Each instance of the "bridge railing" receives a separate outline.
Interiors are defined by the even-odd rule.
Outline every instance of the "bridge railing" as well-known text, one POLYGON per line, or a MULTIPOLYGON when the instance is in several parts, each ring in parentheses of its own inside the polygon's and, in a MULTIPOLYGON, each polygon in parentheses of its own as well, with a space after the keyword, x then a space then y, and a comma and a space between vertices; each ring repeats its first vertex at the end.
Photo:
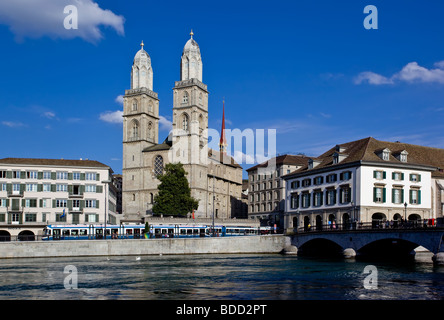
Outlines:
POLYGON ((423 219, 425 220, 403 221, 404 222, 396 221, 384 221, 362 222, 352 222, 340 224, 323 224, 307 225, 298 228, 294 228, 294 231, 298 233, 311 232, 325 232, 361 230, 363 231, 374 230, 388 230, 417 229, 436 228, 436 224, 430 219, 423 219))

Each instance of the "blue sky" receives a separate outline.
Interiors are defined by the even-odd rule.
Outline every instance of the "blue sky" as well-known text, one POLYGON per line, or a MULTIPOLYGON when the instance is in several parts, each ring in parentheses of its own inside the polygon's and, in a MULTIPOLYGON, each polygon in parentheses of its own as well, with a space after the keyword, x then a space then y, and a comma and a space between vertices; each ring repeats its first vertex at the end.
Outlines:
POLYGON ((120 174, 122 165, 122 125, 114 116, 123 110, 118 98, 129 86, 132 61, 142 39, 151 58, 154 74, 154 91, 159 93, 161 122, 160 142, 168 133, 168 124, 172 117, 172 89, 180 74, 180 58, 191 29, 200 47, 203 61, 203 81, 209 88, 209 127, 219 129, 221 124, 222 100, 225 96, 225 112, 228 129, 277 129, 277 153, 318 155, 337 144, 371 136, 381 140, 402 142, 444 148, 444 26, 442 1, 323 1, 193 1, 43 0, 8 0, 0 4, 0 95, 2 147, 0 157, 87 158, 101 161, 120 174), (79 9, 79 25, 77 30, 65 30, 63 7, 74 3, 79 9), (363 25, 366 5, 375 5, 378 10, 378 29, 366 30, 363 25))

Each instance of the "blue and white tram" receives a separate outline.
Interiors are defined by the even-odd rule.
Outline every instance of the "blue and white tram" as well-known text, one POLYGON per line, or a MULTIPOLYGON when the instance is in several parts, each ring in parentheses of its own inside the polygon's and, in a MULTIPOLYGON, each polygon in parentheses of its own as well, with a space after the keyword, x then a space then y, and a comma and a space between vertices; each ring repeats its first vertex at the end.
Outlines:
MULTIPOLYGON (((44 228, 43 240, 74 240, 97 239, 103 239, 105 232, 105 225, 96 225, 92 224, 88 225, 84 224, 74 225, 49 225, 44 228)), ((136 239, 141 237, 144 231, 144 225, 106 225, 106 236, 112 239, 122 238, 129 239, 136 239)))

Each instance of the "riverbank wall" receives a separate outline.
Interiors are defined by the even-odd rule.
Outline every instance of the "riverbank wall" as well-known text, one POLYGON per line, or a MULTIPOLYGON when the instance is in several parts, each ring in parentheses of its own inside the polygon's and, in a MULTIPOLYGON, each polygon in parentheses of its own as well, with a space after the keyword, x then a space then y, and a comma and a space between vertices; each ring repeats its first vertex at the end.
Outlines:
POLYGON ((230 237, 208 238, 181 238, 159 239, 89 240, 33 241, 0 242, 0 259, 14 258, 70 257, 81 256, 115 256, 132 255, 136 256, 151 255, 219 254, 275 253, 279 253, 290 244, 290 238, 283 235, 265 235, 261 236, 246 236, 230 237))

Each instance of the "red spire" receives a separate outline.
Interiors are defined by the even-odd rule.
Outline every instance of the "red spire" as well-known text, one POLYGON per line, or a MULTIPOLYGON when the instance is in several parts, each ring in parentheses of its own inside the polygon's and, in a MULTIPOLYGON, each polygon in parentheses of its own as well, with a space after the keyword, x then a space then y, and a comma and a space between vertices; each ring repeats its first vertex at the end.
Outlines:
POLYGON ((224 100, 223 103, 223 110, 222 123, 221 134, 219 146, 220 148, 220 152, 222 153, 226 153, 226 149, 227 145, 225 134, 225 124, 224 107, 224 100))

